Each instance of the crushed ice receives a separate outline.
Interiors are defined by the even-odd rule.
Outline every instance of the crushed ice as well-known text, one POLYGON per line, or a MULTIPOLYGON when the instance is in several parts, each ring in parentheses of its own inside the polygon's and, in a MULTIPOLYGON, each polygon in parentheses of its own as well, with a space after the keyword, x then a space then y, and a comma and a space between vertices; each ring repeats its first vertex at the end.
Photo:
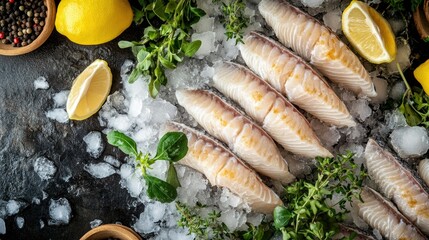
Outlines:
POLYGON ((48 225, 63 225, 68 224, 72 216, 71 211, 71 207, 67 199, 65 198, 60 198, 57 200, 51 199, 50 201, 49 210, 49 214, 50 218, 48 222, 48 225))
POLYGON ((42 180, 47 180, 51 179, 54 175, 56 173, 57 169, 54 163, 50 160, 45 157, 40 157, 36 159, 33 165, 34 169, 34 170, 42 180))
POLYGON ((39 77, 35 80, 33 84, 35 89, 37 90, 40 89, 45 90, 49 88, 49 84, 46 78, 42 76, 39 77))
POLYGON ((100 132, 95 131, 91 131, 85 136, 84 136, 83 140, 86 144, 86 150, 93 158, 97 158, 102 154, 102 150, 103 152, 105 146, 100 132))

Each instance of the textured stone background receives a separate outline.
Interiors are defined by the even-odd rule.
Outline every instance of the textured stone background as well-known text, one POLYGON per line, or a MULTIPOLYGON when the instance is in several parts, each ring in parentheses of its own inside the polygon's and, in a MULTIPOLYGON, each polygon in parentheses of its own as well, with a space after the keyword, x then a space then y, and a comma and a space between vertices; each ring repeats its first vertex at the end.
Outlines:
MULTIPOLYGON (((133 200, 119 184, 120 177, 116 174, 103 179, 95 179, 82 169, 86 163, 102 161, 104 155, 110 154, 121 159, 120 153, 107 145, 100 159, 94 159, 85 151, 86 146, 82 139, 89 131, 100 131, 97 114, 87 120, 78 122, 59 123, 46 117, 45 112, 53 108, 52 94, 70 89, 73 79, 87 66, 97 58, 106 59, 113 72, 112 93, 120 87, 120 68, 125 59, 134 59, 129 50, 121 50, 116 46, 119 39, 138 39, 139 32, 136 28, 127 30, 122 36, 109 43, 98 46, 82 46, 74 44, 55 31, 44 45, 34 52, 22 56, 12 57, 0 56, 0 200, 16 199, 30 204, 16 215, 6 218, 7 235, 1 235, 0 239, 77 239, 90 229, 89 221, 100 219, 105 223, 114 223, 118 221, 129 226, 135 217, 143 210, 141 205, 127 209, 133 204, 133 200), (67 198, 71 204, 73 217, 67 226, 48 226, 49 212, 49 199, 67 198), (40 156, 44 156, 53 161, 58 169, 54 178, 48 181, 42 181, 33 170, 33 161, 40 156), (47 90, 34 90, 33 81, 40 76, 45 76, 51 87, 47 90), (30 203, 34 197, 42 199, 42 189, 49 195, 40 205, 30 203), (14 220, 19 216, 25 219, 24 229, 18 229, 14 220), (72 178, 66 183, 62 178, 71 172, 72 178), (41 230, 39 222, 42 218, 46 226, 41 230)), ((104 134, 103 141, 107 144, 104 134)))

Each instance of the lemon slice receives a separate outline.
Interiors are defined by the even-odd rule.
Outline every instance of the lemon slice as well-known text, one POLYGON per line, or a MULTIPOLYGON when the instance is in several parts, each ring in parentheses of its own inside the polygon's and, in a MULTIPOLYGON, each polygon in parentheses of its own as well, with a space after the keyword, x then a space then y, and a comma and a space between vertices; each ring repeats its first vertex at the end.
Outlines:
POLYGON ((366 4, 360 1, 353 0, 350 4, 344 11, 342 15, 342 30, 349 41, 359 54, 370 62, 376 64, 392 62, 396 56, 396 48, 395 37, 389 23, 377 11, 366 4))
POLYGON ((97 112, 101 107, 109 94, 112 83, 112 73, 106 61, 97 59, 90 65, 74 80, 67 102, 66 110, 70 119, 75 120, 83 120, 88 118, 97 112))

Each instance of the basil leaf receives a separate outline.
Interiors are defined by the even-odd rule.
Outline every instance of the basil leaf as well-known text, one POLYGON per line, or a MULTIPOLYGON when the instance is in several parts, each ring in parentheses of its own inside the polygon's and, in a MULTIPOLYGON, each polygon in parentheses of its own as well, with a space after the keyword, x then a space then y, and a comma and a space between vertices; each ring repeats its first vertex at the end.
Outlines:
POLYGON ((155 177, 149 175, 145 175, 144 178, 148 187, 147 192, 148 197, 152 199, 156 200, 162 203, 167 203, 171 202, 175 200, 177 196, 177 192, 175 188, 175 187, 164 181, 155 177))
POLYGON ((188 148, 188 140, 185 134, 181 132, 168 132, 161 138, 158 145, 157 152, 155 158, 156 159, 166 160, 172 162, 176 162, 183 158, 187 154, 188 148))
POLYGON ((289 222, 292 216, 291 212, 286 208, 283 206, 277 206, 274 210, 273 216, 274 218, 274 225, 276 229, 279 229, 287 225, 289 222))
POLYGON ((121 48, 121 49, 133 47, 135 44, 129 41, 119 41, 118 44, 119 48, 121 48))
POLYGON ((190 43, 186 43, 184 42, 183 46, 182 44, 182 49, 185 55, 189 57, 192 57, 198 50, 201 46, 202 42, 199 40, 197 40, 190 43))
POLYGON ((121 151, 128 155, 130 155, 136 157, 138 156, 137 147, 135 141, 126 135, 118 131, 112 131, 107 134, 107 137, 108 143, 119 148, 121 151))
POLYGON ((176 188, 181 186, 177 174, 175 167, 173 163, 170 163, 169 166, 167 173, 167 175, 166 182, 170 184, 171 185, 176 188))

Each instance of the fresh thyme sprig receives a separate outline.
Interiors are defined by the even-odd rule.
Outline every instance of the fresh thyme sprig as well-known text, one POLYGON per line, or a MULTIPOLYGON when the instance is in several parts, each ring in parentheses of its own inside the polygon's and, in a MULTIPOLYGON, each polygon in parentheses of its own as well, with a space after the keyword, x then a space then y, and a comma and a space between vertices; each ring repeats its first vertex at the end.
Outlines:
POLYGON ((249 17, 245 16, 245 11, 246 5, 245 0, 232 0, 227 4, 220 0, 213 0, 213 2, 219 5, 219 8, 222 13, 221 19, 220 19, 222 23, 226 30, 225 34, 227 37, 227 39, 236 39, 236 44, 242 41, 244 30, 248 25, 250 21, 249 17))
POLYGON ((284 239, 322 239, 326 240, 330 239, 339 232, 338 223, 342 222, 344 214, 348 212, 346 208, 346 203, 351 201, 355 197, 359 197, 359 195, 363 180, 366 175, 362 166, 358 175, 355 175, 354 170, 357 166, 353 160, 353 154, 349 152, 347 154, 338 156, 334 158, 325 158, 317 157, 317 176, 314 182, 304 180, 300 180, 286 187, 286 195, 285 206, 279 206, 274 209, 274 224, 275 228, 281 231, 284 239), (340 194, 342 199, 333 205, 339 205, 340 211, 336 211, 331 205, 328 205, 327 200, 332 198, 334 194, 340 194))
POLYGON ((190 40, 191 25, 199 21, 200 18, 205 15, 204 11, 196 7, 196 0, 152 0, 148 1, 144 0, 138 0, 143 9, 134 9, 134 21, 138 24, 145 23, 149 26, 144 29, 144 35, 140 41, 120 41, 118 44, 120 48, 130 48, 137 59, 137 63, 129 78, 130 83, 136 81, 139 76, 149 76, 149 92, 152 97, 156 97, 162 85, 166 85, 167 81, 164 71, 166 69, 174 69, 186 57, 191 57, 197 52, 201 45, 201 40, 192 41, 190 40))
POLYGON ((108 143, 117 147, 123 152, 136 160, 137 166, 142 172, 143 177, 148 185, 147 194, 150 198, 164 203, 167 202, 171 202, 175 200, 177 196, 176 188, 180 186, 173 163, 178 161, 186 155, 188 150, 186 135, 180 132, 168 132, 159 141, 156 155, 152 158, 149 153, 144 154, 140 151, 137 150, 137 145, 135 141, 126 135, 118 131, 112 131, 107 134, 108 143), (155 162, 161 160, 169 161, 169 167, 166 181, 164 181, 147 173, 147 171, 155 162))
POLYGON ((273 234, 273 229, 271 228, 269 223, 263 223, 256 227, 249 224, 247 231, 237 231, 231 232, 225 224, 220 221, 221 213, 217 211, 213 211, 208 213, 207 217, 202 217, 199 210, 203 207, 199 205, 193 208, 191 208, 181 203, 176 202, 176 207, 181 217, 178 222, 178 226, 188 228, 190 234, 195 234, 197 240, 205 240, 209 239, 218 240, 237 240, 241 239, 248 240, 270 240, 273 234))
MULTIPOLYGON (((392 9, 398 12, 402 12, 406 10, 406 1, 402 0, 384 0, 385 2, 389 4, 390 7, 392 7, 392 9)), ((411 11, 415 11, 418 7, 419 5, 423 3, 424 0, 411 0, 410 3, 411 11)))

